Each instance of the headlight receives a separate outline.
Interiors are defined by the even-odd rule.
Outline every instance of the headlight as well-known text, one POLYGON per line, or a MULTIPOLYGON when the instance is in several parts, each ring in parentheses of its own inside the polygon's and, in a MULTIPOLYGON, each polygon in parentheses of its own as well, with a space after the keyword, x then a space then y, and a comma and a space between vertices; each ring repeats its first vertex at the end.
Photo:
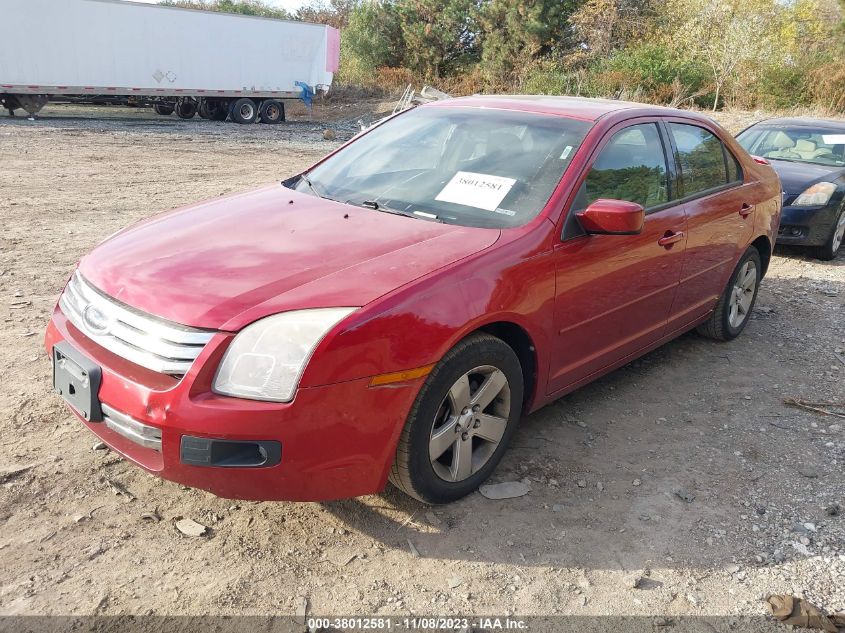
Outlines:
POLYGON ((828 182, 820 182, 811 186, 799 195, 793 203, 793 206, 818 206, 827 204, 833 194, 837 188, 836 184, 828 182))
POLYGON ((357 308, 324 308, 287 312, 267 317, 248 326, 238 333, 222 359, 213 383, 213 391, 220 394, 265 401, 287 402, 291 400, 307 363, 318 344, 337 323, 357 308))

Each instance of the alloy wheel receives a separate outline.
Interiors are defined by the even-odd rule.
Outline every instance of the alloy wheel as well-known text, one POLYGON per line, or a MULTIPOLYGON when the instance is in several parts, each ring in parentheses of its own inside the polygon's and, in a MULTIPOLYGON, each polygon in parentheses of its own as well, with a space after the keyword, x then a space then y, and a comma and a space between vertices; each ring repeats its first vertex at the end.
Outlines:
POLYGON ((739 328, 744 322, 748 316, 754 298, 757 282, 757 269, 754 261, 749 260, 742 266, 737 275, 735 283, 732 290, 729 307, 729 322, 732 328, 739 328))
POLYGON ((842 244, 845 237, 845 209, 840 214, 833 238, 832 247, 833 252, 836 253, 842 244))
POLYGON ((463 481, 482 468, 490 460, 500 443, 507 427, 511 404, 511 391, 506 375, 496 367, 485 365, 474 368, 459 378, 449 390, 438 410, 433 423, 429 445, 429 455, 434 472, 443 480, 453 482, 463 481))

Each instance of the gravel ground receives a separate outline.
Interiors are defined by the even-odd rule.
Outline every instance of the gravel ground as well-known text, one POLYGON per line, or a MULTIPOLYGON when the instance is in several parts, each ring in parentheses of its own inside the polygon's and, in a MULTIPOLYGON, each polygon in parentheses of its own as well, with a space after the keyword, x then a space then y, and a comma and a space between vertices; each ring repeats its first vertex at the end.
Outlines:
MULTIPOLYGON (((380 495, 324 504, 234 502, 158 480, 99 447, 50 391, 49 364, 41 347, 43 330, 60 288, 80 256, 121 226, 168 208, 281 179, 314 160, 354 133, 365 108, 334 105, 317 112, 313 123, 292 112, 291 123, 271 128, 158 118, 146 111, 51 108, 36 122, 0 116, 0 340, 6 372, 0 404, 0 614, 294 614, 305 602, 311 614, 525 614, 755 615, 767 613, 762 598, 769 593, 796 593, 828 611, 845 610, 845 512, 836 515, 836 504, 845 507, 845 420, 785 406, 784 398, 845 402, 845 325, 845 256, 824 264, 795 249, 776 253, 747 332, 730 344, 716 344, 690 333, 526 418, 494 481, 529 480, 532 492, 518 499, 490 501, 477 494, 445 507, 429 508, 389 489, 380 495), (209 526, 206 536, 190 539, 174 528, 182 516, 209 526), (324 129, 332 129, 337 140, 324 140, 324 129)), ((751 116, 742 114, 725 121, 735 131, 751 116)))

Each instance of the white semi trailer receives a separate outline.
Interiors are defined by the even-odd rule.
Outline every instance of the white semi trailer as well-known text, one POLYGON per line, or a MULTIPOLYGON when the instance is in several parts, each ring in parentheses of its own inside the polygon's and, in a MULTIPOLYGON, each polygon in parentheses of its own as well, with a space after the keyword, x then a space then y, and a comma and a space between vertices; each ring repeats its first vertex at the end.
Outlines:
POLYGON ((309 100, 315 92, 328 90, 339 62, 339 32, 330 26, 114 0, 0 0, 0 101, 11 113, 19 107, 34 115, 49 101, 111 102, 153 106, 158 114, 191 118, 198 113, 205 118, 243 123, 278 123, 284 120, 284 98, 309 100))

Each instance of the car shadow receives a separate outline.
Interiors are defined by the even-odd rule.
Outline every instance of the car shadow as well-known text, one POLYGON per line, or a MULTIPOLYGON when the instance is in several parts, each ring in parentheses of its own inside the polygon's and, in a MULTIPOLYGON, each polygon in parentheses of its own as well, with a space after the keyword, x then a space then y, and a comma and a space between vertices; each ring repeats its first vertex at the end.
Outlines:
POLYGON ((845 248, 840 249, 838 255, 835 259, 826 261, 818 259, 814 254, 814 248, 806 246, 776 245, 774 252, 775 256, 822 265, 837 266, 845 266, 845 248))
POLYGON ((845 331, 836 316, 845 299, 845 283, 820 280, 808 296, 807 279, 766 279, 752 319, 743 335, 730 343, 717 343, 691 332, 524 418, 492 481, 527 480, 532 490, 524 497, 493 501, 477 493, 447 506, 431 507, 408 498, 390 486, 382 495, 320 504, 343 524, 372 538, 386 548, 404 549, 422 557, 529 565, 628 570, 655 565, 673 567, 710 567, 759 556, 758 565, 817 554, 827 541, 822 528, 802 545, 802 531, 792 533, 788 527, 797 523, 826 524, 825 505, 834 502, 845 485, 845 474, 835 466, 833 453, 845 450, 841 437, 826 429, 837 419, 785 405, 784 398, 826 400, 835 392, 842 402, 844 365, 837 371, 829 342, 819 337, 820 312, 831 322, 831 338, 845 339, 845 331), (829 355, 815 363, 812 352, 829 355))

